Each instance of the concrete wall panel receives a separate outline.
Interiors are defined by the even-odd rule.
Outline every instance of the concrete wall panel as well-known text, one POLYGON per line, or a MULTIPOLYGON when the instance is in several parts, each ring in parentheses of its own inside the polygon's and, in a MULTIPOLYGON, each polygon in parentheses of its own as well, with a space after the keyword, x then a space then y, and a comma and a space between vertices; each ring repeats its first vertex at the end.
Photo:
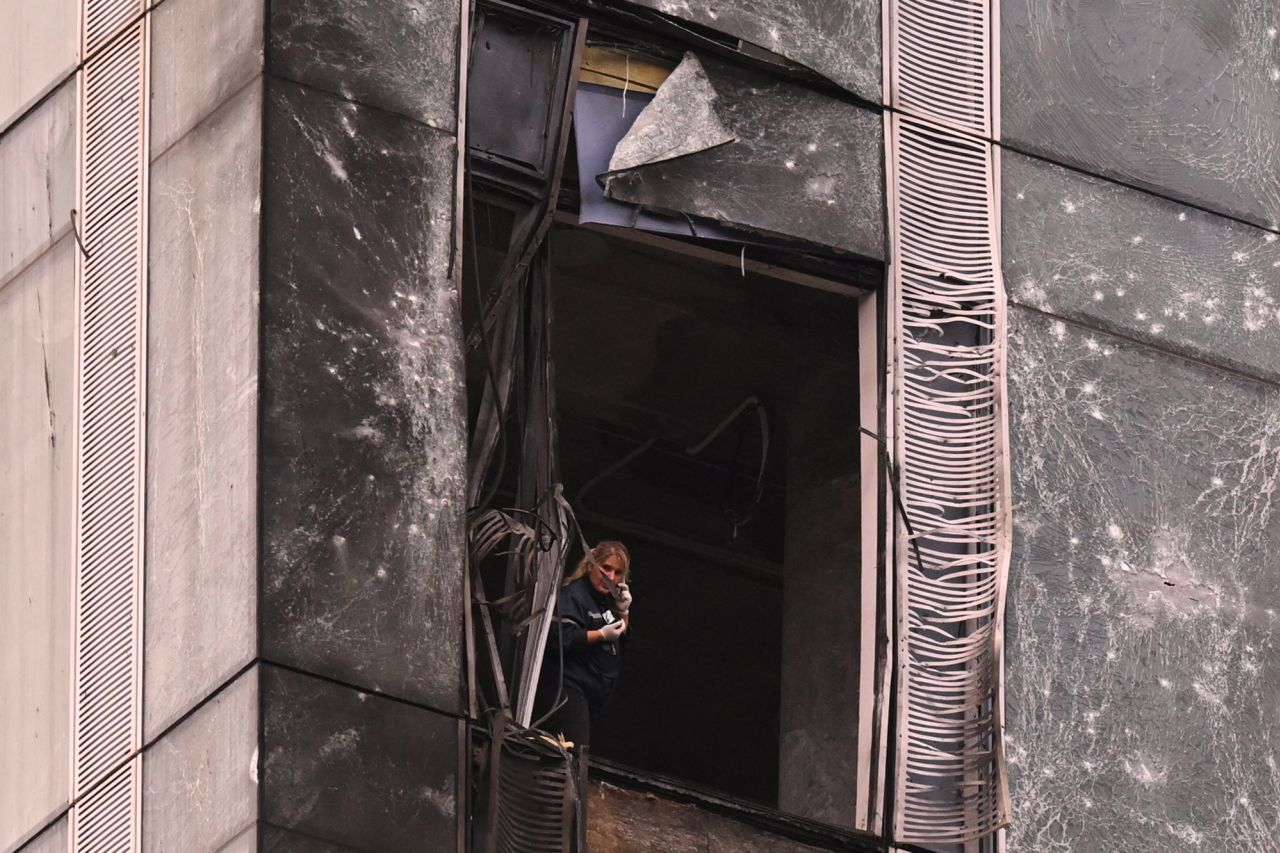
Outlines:
POLYGON ((260 849, 259 838, 261 830, 259 824, 255 823, 244 829, 241 833, 218 849, 217 853, 256 853, 260 849))
POLYGON ((256 849, 256 844, 246 847, 258 814, 259 754, 259 667, 254 667, 244 673, 145 751, 143 761, 143 848, 146 853, 189 851, 193 853, 256 849))
POLYGON ((150 739, 253 657, 257 646, 257 503, 258 273, 262 92, 260 81, 243 89, 161 156, 152 166, 148 344, 147 539, 144 733, 150 739))
POLYGON ((21 853, 67 853, 68 847, 69 818, 64 815, 37 836, 20 848, 21 853))
POLYGON ((150 143, 153 158, 159 155, 229 97, 261 74, 263 63, 263 21, 265 0, 167 0, 152 14, 151 83, 153 92, 150 143))
POLYGON ((67 236, 22 274, 0 288, 0 386, 5 397, 0 409, 0 686, 0 768, 5 768, 6 783, 0 785, 0 849, 29 835, 66 805, 69 798, 69 744, 72 592, 73 586, 73 404, 75 357, 74 241, 67 236))
POLYGON ((17 0, 4 5, 4 26, 0 28, 0 132, 10 126, 21 114, 44 94, 54 89, 76 66, 79 60, 79 16, 81 0, 17 0))
POLYGON ((76 142, 77 91, 75 81, 68 81, 23 121, 0 138, 0 286, 22 270, 71 228, 70 211, 75 207, 77 191, 76 142))

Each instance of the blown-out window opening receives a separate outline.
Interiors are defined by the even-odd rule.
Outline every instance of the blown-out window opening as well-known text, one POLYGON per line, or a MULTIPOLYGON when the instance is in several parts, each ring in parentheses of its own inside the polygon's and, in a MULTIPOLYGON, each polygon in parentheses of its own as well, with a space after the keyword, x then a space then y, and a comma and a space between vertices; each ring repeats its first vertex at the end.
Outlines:
MULTIPOLYGON (((539 683, 563 700, 563 670, 553 643, 562 580, 594 542, 619 539, 632 551, 636 608, 612 702, 592 726, 591 753, 616 780, 665 779, 715 800, 770 811, 858 838, 927 838, 937 828, 902 824, 904 796, 950 809, 950 789, 919 795, 919 777, 905 782, 901 753, 889 748, 910 704, 932 703, 928 679, 902 691, 900 612, 904 583, 884 556, 893 545, 930 571, 955 538, 942 529, 968 519, 919 515, 917 473, 902 466, 903 448, 951 434, 945 422, 919 433, 884 404, 893 376, 885 344, 899 328, 886 297, 883 133, 879 114, 682 44, 647 53, 642 39, 584 37, 585 23, 495 4, 482 5, 468 119, 474 132, 467 179, 464 310, 467 329, 473 557, 470 679, 475 713, 525 726, 555 725, 537 699, 539 683), (502 51, 513 52, 544 84, 519 90, 530 106, 513 126, 509 98, 485 101, 491 87, 511 87, 502 51)), ((987 696, 957 711, 957 761, 990 749, 993 701, 987 696)), ((947 824, 939 839, 962 842, 991 830, 989 803, 961 796, 958 812, 984 824, 947 824)), ((967 271, 953 284, 963 317, 986 309, 967 271)), ((907 315, 923 329, 952 327, 951 302, 907 315)), ((984 636, 989 612, 954 621, 955 641, 984 636)), ((975 685, 986 684, 990 661, 978 650, 965 664, 975 685)))

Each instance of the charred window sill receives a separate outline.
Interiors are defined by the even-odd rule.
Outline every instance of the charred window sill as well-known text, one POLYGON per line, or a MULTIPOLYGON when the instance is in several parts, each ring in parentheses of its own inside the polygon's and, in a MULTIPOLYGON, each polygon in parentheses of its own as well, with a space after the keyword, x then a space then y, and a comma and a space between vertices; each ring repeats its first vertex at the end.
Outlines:
POLYGON ((706 811, 723 816, 779 837, 827 850, 855 853, 887 853, 892 849, 910 853, 926 853, 921 848, 903 847, 892 848, 881 838, 797 817, 769 807, 724 795, 658 774, 642 771, 605 759, 591 757, 590 762, 590 777, 593 782, 603 782, 623 789, 653 794, 665 800, 695 806, 706 811))

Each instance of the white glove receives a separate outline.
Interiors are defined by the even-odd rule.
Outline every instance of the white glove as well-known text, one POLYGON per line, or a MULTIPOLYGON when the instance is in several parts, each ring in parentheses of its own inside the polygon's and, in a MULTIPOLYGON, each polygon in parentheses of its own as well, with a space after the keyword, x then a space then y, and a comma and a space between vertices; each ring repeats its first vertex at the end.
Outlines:
POLYGON ((632 595, 627 584, 624 582, 617 585, 617 590, 613 595, 616 605, 616 609, 619 615, 625 617, 629 610, 632 603, 632 595))
POLYGON ((619 620, 608 624, 599 629, 600 635, 603 642, 616 642, 624 634, 626 627, 626 622, 619 620))

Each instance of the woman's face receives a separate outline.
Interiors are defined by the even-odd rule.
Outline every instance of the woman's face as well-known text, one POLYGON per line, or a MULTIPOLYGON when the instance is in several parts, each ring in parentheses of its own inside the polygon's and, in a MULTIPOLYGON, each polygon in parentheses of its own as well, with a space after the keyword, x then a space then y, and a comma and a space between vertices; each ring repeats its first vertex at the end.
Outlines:
POLYGON ((598 561, 593 561, 589 575, 592 586, 598 592, 604 594, 612 594, 608 581, 612 581, 614 585, 622 583, 624 578, 621 559, 618 555, 610 553, 598 561))

